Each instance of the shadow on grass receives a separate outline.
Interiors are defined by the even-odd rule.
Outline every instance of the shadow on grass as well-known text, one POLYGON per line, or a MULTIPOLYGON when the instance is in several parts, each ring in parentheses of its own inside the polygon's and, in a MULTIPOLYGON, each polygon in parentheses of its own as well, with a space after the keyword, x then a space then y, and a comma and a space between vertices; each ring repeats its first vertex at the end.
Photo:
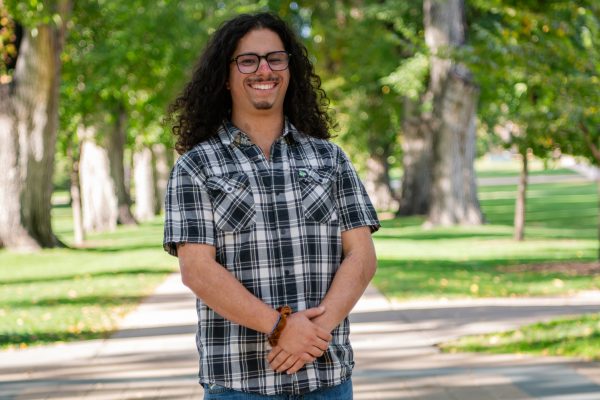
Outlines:
POLYGON ((168 274, 173 272, 173 269, 161 268, 144 268, 142 269, 127 269, 110 271, 96 272, 58 276, 47 277, 43 276, 32 278, 9 280, 11 279, 4 280, 0 279, 0 284, 5 285, 12 285, 27 284, 77 280, 83 280, 98 277, 125 275, 136 275, 140 274, 159 275, 168 274))
POLYGON ((119 306, 137 304, 147 296, 127 296, 105 295, 98 295, 96 296, 79 296, 74 298, 68 297, 58 297, 41 299, 36 301, 14 301, 8 300, 2 303, 12 307, 24 308, 43 307, 49 307, 66 305, 77 306, 119 306))
POLYGON ((69 332, 65 331, 55 332, 39 332, 34 334, 26 333, 0 333, 0 348, 11 346, 24 346, 28 347, 34 345, 53 344, 59 342, 68 342, 98 339, 103 339, 111 335, 114 331, 107 330, 105 331, 96 331, 84 330, 80 332, 69 332))

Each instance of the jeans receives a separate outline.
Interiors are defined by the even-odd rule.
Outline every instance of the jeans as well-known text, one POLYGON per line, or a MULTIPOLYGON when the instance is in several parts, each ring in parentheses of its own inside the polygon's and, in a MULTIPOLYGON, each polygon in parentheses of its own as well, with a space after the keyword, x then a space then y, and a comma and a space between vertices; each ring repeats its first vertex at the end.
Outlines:
POLYGON ((293 400, 352 400, 353 396, 352 383, 350 379, 334 387, 328 387, 300 395, 274 395, 270 396, 264 395, 237 391, 217 385, 204 385, 204 400, 293 400))

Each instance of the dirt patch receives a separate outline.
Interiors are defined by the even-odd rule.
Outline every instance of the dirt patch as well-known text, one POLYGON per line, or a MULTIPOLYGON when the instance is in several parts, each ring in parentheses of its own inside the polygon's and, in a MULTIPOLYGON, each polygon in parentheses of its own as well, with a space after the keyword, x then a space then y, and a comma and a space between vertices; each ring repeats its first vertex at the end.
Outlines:
POLYGON ((531 264, 522 264, 510 266, 504 266, 499 268, 502 272, 515 273, 524 273, 528 272, 543 273, 558 273, 573 276, 587 276, 600 274, 600 262, 594 261, 596 262, 560 262, 531 264))

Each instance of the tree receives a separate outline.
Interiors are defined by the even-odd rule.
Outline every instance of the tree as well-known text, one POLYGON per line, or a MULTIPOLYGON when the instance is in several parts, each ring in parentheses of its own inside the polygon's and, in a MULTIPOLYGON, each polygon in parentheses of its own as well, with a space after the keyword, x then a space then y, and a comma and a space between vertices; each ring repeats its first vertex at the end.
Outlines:
POLYGON ((400 125, 398 96, 381 78, 391 73, 397 65, 397 59, 389 56, 399 53, 402 48, 395 32, 388 27, 386 6, 377 2, 351 1, 330 2, 306 2, 288 12, 295 11, 290 19, 305 40, 309 53, 315 59, 315 67, 322 80, 333 109, 335 119, 338 124, 335 133, 359 169, 371 199, 378 210, 395 210, 398 206, 396 195, 391 189, 390 168, 399 157, 397 144, 400 125))
MULTIPOLYGON (((67 43, 65 54, 65 81, 61 92, 66 106, 61 113, 66 128, 61 138, 72 138, 80 123, 95 132, 95 138, 87 138, 107 150, 112 185, 103 187, 112 191, 118 200, 118 223, 135 223, 131 208, 130 185, 125 173, 129 165, 128 158, 142 138, 144 142, 170 144, 171 139, 165 129, 156 134, 156 126, 164 114, 166 106, 185 79, 214 20, 222 17, 225 11, 215 2, 181 2, 170 0, 150 3, 140 0, 130 2, 111 2, 102 4, 94 1, 77 2, 73 14, 73 33, 67 43)), ((84 212, 112 219, 113 214, 84 208, 84 212)), ((89 169, 82 169, 81 182, 90 179, 83 173, 89 169)), ((108 221, 93 226, 113 226, 108 221)), ((88 202, 87 206, 102 205, 88 202)))
POLYGON ((0 4, 0 9, 7 10, 21 28, 22 37, 15 55, 16 61, 13 71, 9 71, 6 67, 0 85, 0 160, 4 172, 0 177, 0 245, 13 249, 35 249, 60 245, 52 230, 51 213, 52 175, 58 125, 58 106, 61 65, 60 56, 65 39, 66 25, 71 6, 70 1, 62 0, 25 3, 10 0, 0 4))
POLYGON ((474 168, 476 117, 478 90, 467 68, 443 53, 461 47, 465 42, 464 2, 460 0, 424 0, 425 39, 431 53, 430 65, 429 89, 432 94, 432 112, 431 125, 433 132, 433 169, 431 203, 427 223, 431 225, 482 224, 483 218, 477 197, 474 168))
POLYGON ((501 128, 507 132, 506 146, 514 148, 521 156, 523 163, 515 210, 515 239, 520 240, 524 239, 527 179, 527 153, 543 158, 553 157, 558 151, 574 154, 580 154, 592 159, 593 153, 586 144, 584 132, 587 127, 593 127, 599 97, 596 89, 599 58, 596 49, 599 38, 599 22, 600 8, 596 2, 586 1, 575 2, 561 1, 545 2, 533 0, 519 3, 519 8, 510 0, 492 2, 482 1, 472 1, 468 11, 473 21, 470 47, 465 53, 465 60, 474 72, 481 87, 480 117, 489 130, 501 128))

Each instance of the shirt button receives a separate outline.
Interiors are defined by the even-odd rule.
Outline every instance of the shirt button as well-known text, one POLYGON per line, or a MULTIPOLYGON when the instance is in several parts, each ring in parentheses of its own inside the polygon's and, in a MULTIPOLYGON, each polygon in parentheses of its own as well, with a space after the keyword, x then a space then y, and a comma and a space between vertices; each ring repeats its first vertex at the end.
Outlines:
POLYGON ((285 271, 285 275, 288 276, 289 276, 290 272, 290 270, 286 269, 285 271))

